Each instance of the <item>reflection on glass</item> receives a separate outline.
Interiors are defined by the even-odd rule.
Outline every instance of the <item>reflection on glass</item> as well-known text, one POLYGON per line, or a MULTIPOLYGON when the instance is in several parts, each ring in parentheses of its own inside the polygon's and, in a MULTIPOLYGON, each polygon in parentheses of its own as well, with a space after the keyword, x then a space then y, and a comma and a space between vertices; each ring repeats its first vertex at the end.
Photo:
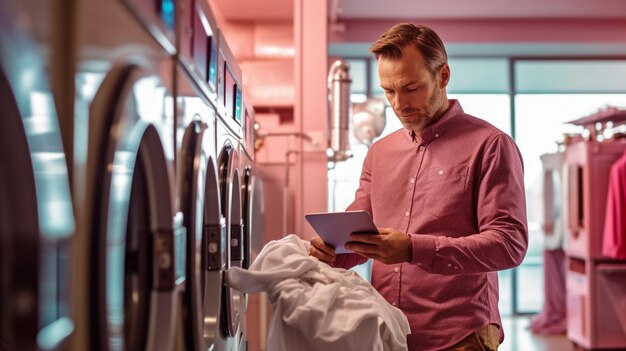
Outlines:
POLYGON ((30 116, 24 116, 23 121, 25 128, 30 135, 41 134, 55 132, 57 127, 56 115, 54 113, 54 104, 51 92, 35 91, 30 92, 30 116))
POLYGON ((74 162, 76 166, 84 165, 87 161, 89 129, 89 109, 90 103, 95 95, 101 83, 104 78, 104 74, 81 71, 76 74, 75 85, 76 83, 76 92, 74 108, 75 113, 74 124, 74 162))
POLYGON ((181 284, 185 281, 186 273, 186 258, 187 260, 186 249, 187 231, 183 224, 183 215, 180 211, 176 216, 174 220, 174 244, 175 246, 174 250, 175 254, 175 281, 177 285, 181 284))
POLYGON ((236 96, 235 97, 234 117, 239 124, 241 124, 241 120, 242 100, 242 92, 241 88, 237 85, 235 91, 236 96))
POLYGON ((147 122, 160 122, 163 118, 164 105, 158 103, 163 101, 163 96, 165 95, 166 89, 161 86, 158 77, 144 77, 136 82, 133 87, 133 96, 136 103, 136 109, 137 115, 147 122))
MULTIPOLYGON (((111 186, 108 206, 106 256, 106 288, 107 320, 110 336, 109 345, 112 350, 124 350, 124 319, 125 315, 124 306, 124 274, 126 235, 131 189, 134 167, 137 156, 136 151, 139 140, 135 140, 127 145, 117 145, 125 148, 116 150, 114 155, 113 164, 109 166, 108 170, 111 174, 111 186)), ((134 119, 136 109, 133 98, 129 98, 126 102, 123 119, 134 119)), ((120 132, 133 134, 132 130, 123 130, 120 132)))
POLYGON ((191 253, 195 256, 196 267, 188 267, 191 269, 196 269, 200 279, 195 282, 199 284, 200 300, 201 302, 205 291, 205 276, 204 271, 207 267, 206 256, 204 253, 205 241, 206 239, 203 240, 203 215, 205 199, 205 189, 206 183, 207 161, 205 154, 202 154, 200 158, 199 158, 197 182, 197 187, 198 191, 195 198, 196 202, 192 210, 195 211, 195 223, 191 223, 194 227, 195 239, 195 252, 191 253))
POLYGON ((209 70, 208 81, 210 86, 215 90, 217 78, 217 47, 215 43, 214 37, 210 37, 210 49, 209 70))
MULTIPOLYGON (((30 87, 28 105, 22 108, 28 114, 22 118, 30 150, 37 196, 38 220, 41 234, 40 249, 39 321, 42 329, 38 337, 39 346, 54 345, 71 333, 73 325, 69 319, 64 317, 68 315, 69 251, 69 239, 74 231, 73 212, 69 188, 67 167, 51 91, 30 87)), ((35 80, 33 84, 41 83, 35 80)))
POLYGON ((113 350, 121 350, 124 346, 123 334, 124 322, 124 272, 126 233, 128 210, 132 180, 132 173, 136 154, 129 152, 116 152, 112 168, 111 189, 108 212, 107 239, 106 253, 107 257, 107 296, 108 320, 109 330, 111 334, 110 345, 113 350))
POLYGON ((74 329, 74 325, 69 317, 62 317, 57 320, 41 329, 41 330, 37 336, 37 343, 40 349, 45 350, 50 350, 55 348, 58 344, 58 340, 63 340, 69 336, 74 329))

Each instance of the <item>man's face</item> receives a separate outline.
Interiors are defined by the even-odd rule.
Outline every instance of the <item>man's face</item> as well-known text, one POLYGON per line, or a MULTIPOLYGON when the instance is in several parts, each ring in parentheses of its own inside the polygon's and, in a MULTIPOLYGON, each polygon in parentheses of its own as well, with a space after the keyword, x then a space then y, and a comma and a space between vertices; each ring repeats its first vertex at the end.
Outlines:
POLYGON ((449 69, 447 64, 438 70, 437 74, 433 77, 423 56, 414 45, 407 45, 402 50, 402 57, 397 59, 386 58, 381 56, 378 61, 378 70, 382 88, 395 113, 405 128, 417 132, 429 124, 441 113, 443 108, 447 103, 447 97, 445 91, 449 75, 449 69))

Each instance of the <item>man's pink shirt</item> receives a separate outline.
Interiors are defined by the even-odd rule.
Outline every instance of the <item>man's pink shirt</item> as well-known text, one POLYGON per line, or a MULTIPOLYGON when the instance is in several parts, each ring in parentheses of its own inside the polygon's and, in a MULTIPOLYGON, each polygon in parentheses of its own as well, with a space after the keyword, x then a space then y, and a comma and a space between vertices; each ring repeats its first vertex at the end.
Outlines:
MULTIPOLYGON (((421 136, 414 137, 408 130, 401 129, 373 144, 364 162, 358 190, 348 210, 365 210, 371 213, 377 227, 391 227, 408 233, 412 240, 412 261, 407 263, 386 265, 374 260, 371 284, 391 303, 405 313, 411 326, 411 333, 408 337, 409 350, 437 350, 451 346, 483 326, 492 323, 502 326, 498 308, 498 280, 496 271, 511 268, 520 264, 526 253, 528 241, 522 158, 514 142, 508 135, 481 119, 465 114, 457 100, 450 100, 450 108, 438 121, 423 130, 421 136)), ((346 268, 365 262, 365 258, 355 254, 338 255, 334 266, 346 268)))

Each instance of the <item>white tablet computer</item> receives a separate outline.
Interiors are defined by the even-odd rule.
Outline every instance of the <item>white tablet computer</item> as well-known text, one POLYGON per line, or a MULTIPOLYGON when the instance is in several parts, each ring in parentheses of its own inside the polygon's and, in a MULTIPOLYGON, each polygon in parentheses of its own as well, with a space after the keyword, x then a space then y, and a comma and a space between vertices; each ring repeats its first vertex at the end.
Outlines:
POLYGON ((344 245, 347 241, 347 237, 352 233, 361 232, 379 233, 369 213, 365 211, 347 211, 345 212, 313 213, 305 215, 306 220, 310 223, 320 237, 329 245, 334 247, 336 253, 352 253, 352 251, 345 249, 344 245))

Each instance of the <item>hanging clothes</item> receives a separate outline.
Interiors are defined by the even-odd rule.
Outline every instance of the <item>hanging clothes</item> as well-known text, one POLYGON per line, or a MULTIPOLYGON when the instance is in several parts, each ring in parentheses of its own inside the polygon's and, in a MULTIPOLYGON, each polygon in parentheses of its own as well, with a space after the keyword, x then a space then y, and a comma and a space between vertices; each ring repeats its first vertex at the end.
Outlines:
POLYGON ((564 206, 566 199, 563 189, 565 182, 564 176, 565 160, 565 156, 564 152, 542 154, 540 157, 543 169, 543 216, 544 250, 555 250, 563 248, 567 221, 565 219, 567 206, 564 206))
POLYGON ((533 333, 542 334, 564 334, 567 329, 566 290, 565 253, 563 249, 558 249, 554 250, 544 250, 543 254, 544 276, 544 303, 542 309, 538 314, 531 317, 529 328, 533 333))
POLYGON ((603 238, 602 254, 610 258, 622 260, 626 259, 626 153, 612 165, 609 178, 609 182, 603 238))
POLYGON ((354 350, 407 350, 406 335, 411 333, 407 319, 401 311, 391 305, 368 283, 355 272, 330 266, 308 255, 310 244, 294 235, 290 235, 282 239, 269 242, 263 249, 247 271, 236 267, 229 269, 226 273, 227 284, 241 291, 251 293, 266 291, 273 309, 266 349, 276 351, 286 351, 299 350, 305 351, 354 350))
POLYGON ((566 332, 567 325, 566 310, 566 288, 565 253, 562 249, 566 221, 565 216, 567 206, 563 206, 565 199, 562 189, 565 182, 564 176, 565 156, 563 152, 545 154, 540 157, 543 166, 544 174, 543 190, 544 210, 543 226, 544 234, 543 268, 544 274, 544 301, 541 312, 531 318, 529 328, 533 333, 542 334, 562 334, 566 332))

